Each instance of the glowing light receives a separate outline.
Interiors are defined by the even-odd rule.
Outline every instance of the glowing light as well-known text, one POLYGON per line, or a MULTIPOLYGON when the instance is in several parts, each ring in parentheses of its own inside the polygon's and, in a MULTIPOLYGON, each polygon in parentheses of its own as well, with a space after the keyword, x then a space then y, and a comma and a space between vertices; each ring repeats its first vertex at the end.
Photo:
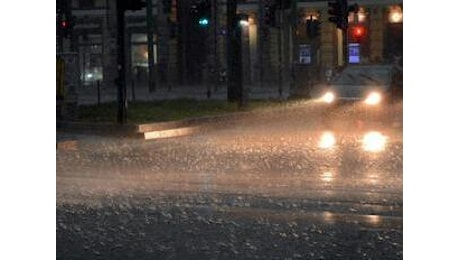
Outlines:
POLYGON ((366 134, 363 139, 363 148, 365 151, 374 152, 379 152, 384 150, 385 149, 386 141, 387 138, 384 136, 379 132, 378 132, 373 131, 366 134))
POLYGON ((330 223, 331 223, 331 224, 335 222, 334 218, 334 214, 328 211, 324 211, 326 212, 322 212, 324 213, 322 214, 325 222, 330 223))
POLYGON ((331 92, 328 92, 322 96, 321 101, 328 103, 332 103, 335 99, 335 95, 331 92))
POLYGON ((393 6, 390 10, 388 18, 390 23, 402 23, 403 21, 403 14, 401 8, 398 6, 393 6))
POLYGON ((358 26, 354 28, 353 32, 356 37, 359 37, 363 35, 364 33, 364 28, 360 26, 358 26))
POLYGON ((377 215, 367 215, 366 218, 368 223, 373 225, 377 225, 381 223, 382 219, 381 216, 377 215))
POLYGON ((193 134, 199 131, 199 127, 183 127, 185 128, 180 128, 167 130, 149 131, 144 132, 144 139, 148 140, 165 138, 174 137, 185 136, 193 134))
POLYGON ((323 133, 320 139, 319 146, 320 148, 325 149, 329 149, 335 146, 336 140, 334 134, 331 132, 326 132, 324 133, 323 133))
POLYGON ((324 182, 329 183, 333 181, 334 180, 334 176, 332 172, 328 171, 329 172, 324 172, 321 176, 321 180, 324 182))
POLYGON ((370 184, 375 185, 379 183, 379 176, 380 175, 376 174, 372 173, 374 174, 369 174, 368 178, 367 179, 370 184))
POLYGON ((244 26, 249 26, 249 21, 245 20, 240 20, 240 25, 246 27, 244 26))
POLYGON ((207 26, 209 23, 209 19, 207 18, 201 18, 199 21, 199 25, 202 26, 207 26))
POLYGON ((382 98, 381 94, 376 92, 371 92, 367 97, 364 102, 369 105, 376 105, 380 103, 382 99, 382 98))

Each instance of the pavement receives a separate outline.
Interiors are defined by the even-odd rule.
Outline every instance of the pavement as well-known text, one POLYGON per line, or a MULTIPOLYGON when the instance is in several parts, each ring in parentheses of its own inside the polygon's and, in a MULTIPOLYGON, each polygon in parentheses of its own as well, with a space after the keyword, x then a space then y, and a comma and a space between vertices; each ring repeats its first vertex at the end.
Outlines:
POLYGON ((250 115, 252 112, 237 112, 216 116, 211 116, 196 118, 190 118, 182 120, 163 122, 136 124, 129 123, 122 125, 116 123, 94 122, 70 121, 58 121, 56 127, 56 145, 57 149, 78 149, 83 146, 91 144, 101 140, 101 138, 107 139, 148 140, 184 136, 200 132, 219 127, 223 127, 235 121, 244 119, 246 115, 250 115))
MULTIPOLYGON (((169 88, 160 85, 155 92, 148 91, 148 86, 137 86, 133 88, 129 87, 127 89, 127 97, 128 101, 143 101, 166 100, 179 99, 183 98, 199 100, 205 100, 209 99, 218 100, 227 100, 227 86, 209 87, 209 88, 203 85, 193 85, 189 86, 177 86, 169 88)), ((116 102, 118 93, 116 88, 107 88, 101 87, 99 90, 99 95, 96 87, 92 86, 86 86, 78 89, 78 105, 85 105, 96 104, 99 102, 116 102)), ((251 99, 277 99, 280 97, 278 85, 270 85, 262 88, 259 86, 245 86, 245 90, 251 99)), ((282 98, 285 99, 291 95, 291 91, 285 86, 282 92, 282 98)))
MULTIPOLYGON (((57 121, 56 145, 57 149, 76 149, 81 144, 104 137, 108 137, 144 139, 154 139, 181 136, 191 134, 198 130, 197 126, 210 125, 225 121, 229 121, 237 117, 241 119, 241 112, 233 115, 225 115, 213 117, 193 118, 178 121, 140 124, 129 124, 123 125, 112 123, 99 123, 68 121, 57 121)), ((129 102, 134 101, 142 101, 165 100, 185 98, 200 100, 212 99, 217 100, 225 100, 227 97, 227 90, 225 86, 220 86, 217 88, 212 87, 210 92, 211 96, 208 96, 208 88, 205 86, 178 86, 169 89, 164 87, 160 87, 154 92, 149 92, 147 87, 137 86, 134 88, 128 88, 127 98, 129 102)), ((109 102, 113 102, 117 100, 117 94, 116 89, 109 89, 103 88, 99 89, 99 97, 97 88, 93 86, 85 86, 78 90, 77 97, 77 105, 85 105, 109 102)), ((277 86, 267 86, 263 89, 257 86, 247 86, 249 98, 254 99, 279 99, 279 92, 277 86)), ((288 89, 283 90, 282 98, 287 99, 290 94, 288 89)))

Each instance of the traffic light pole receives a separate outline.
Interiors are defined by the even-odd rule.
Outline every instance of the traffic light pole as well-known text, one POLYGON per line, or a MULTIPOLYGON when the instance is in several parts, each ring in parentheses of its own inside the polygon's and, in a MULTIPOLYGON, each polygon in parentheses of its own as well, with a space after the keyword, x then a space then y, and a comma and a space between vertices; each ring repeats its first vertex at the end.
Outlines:
POLYGON ((148 90, 149 88, 149 92, 154 92, 156 89, 154 61, 153 35, 154 31, 154 25, 152 9, 152 1, 154 0, 147 0, 146 12, 147 24, 147 28, 148 34, 147 32, 148 52, 148 62, 149 82, 148 80, 149 85, 148 90))
POLYGON ((343 63, 344 67, 348 65, 349 61, 348 52, 349 54, 348 47, 348 26, 346 26, 345 29, 342 30, 343 40, 343 54, 344 58, 343 63))
POLYGON ((125 55, 124 32, 125 21, 124 16, 124 10, 121 6, 120 1, 117 1, 117 45, 118 49, 117 53, 118 73, 117 83, 118 87, 118 107, 117 122, 121 124, 126 124, 127 120, 127 97, 126 93, 125 62, 125 55))
POLYGON ((227 1, 227 34, 228 38, 227 45, 228 78, 227 95, 227 101, 232 102, 238 101, 241 106, 242 103, 242 77, 241 72, 242 68, 241 59, 241 30, 238 21, 236 12, 237 10, 237 1, 227 1))
POLYGON ((278 89, 279 99, 282 100, 283 90, 283 71, 284 73, 283 66, 283 45, 284 27, 283 16, 282 1, 279 1, 278 12, 279 29, 278 32, 278 89))

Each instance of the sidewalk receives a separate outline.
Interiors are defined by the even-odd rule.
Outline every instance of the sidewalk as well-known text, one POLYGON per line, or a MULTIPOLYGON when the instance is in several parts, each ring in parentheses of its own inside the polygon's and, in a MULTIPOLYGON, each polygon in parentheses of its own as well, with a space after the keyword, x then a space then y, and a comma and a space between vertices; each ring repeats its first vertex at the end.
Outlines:
MULTIPOLYGON (((90 136, 93 138, 100 137, 126 138, 143 140, 155 139, 188 135, 204 129, 219 127, 229 124, 236 118, 241 119, 250 112, 238 112, 215 116, 183 119, 185 120, 140 124, 130 124, 122 125, 115 123, 110 123, 66 121, 58 121, 56 125, 57 131, 56 142, 58 147, 73 147, 78 141, 90 136)), ((128 89, 127 97, 130 102, 134 97, 136 101, 147 101, 181 99, 186 98, 200 100, 227 100, 227 90, 226 86, 221 86, 217 89, 212 89, 210 98, 207 94, 207 88, 203 86, 185 86, 169 89, 163 88, 159 88, 154 92, 148 92, 148 88, 136 88, 133 96, 132 89, 128 89)), ((268 88, 253 87, 249 89, 249 95, 250 99, 279 99, 279 90, 275 85, 268 88)), ((98 100, 97 89, 92 88, 87 86, 82 88, 78 94, 78 105, 84 105, 97 104, 98 100)), ((104 91, 99 97, 99 102, 117 102, 117 93, 115 88, 108 91, 104 91)), ((290 94, 287 89, 282 92, 282 97, 285 101, 290 94)))
MULTIPOLYGON (((166 87, 158 87, 154 92, 149 92, 147 86, 136 86, 133 91, 132 87, 127 86, 127 97, 128 101, 151 101, 160 100, 183 99, 189 99, 204 100, 208 99, 215 100, 227 100, 227 86, 219 86, 216 90, 214 86, 209 88, 202 85, 196 85, 194 86, 176 86, 169 89, 166 87)), ((80 88, 77 93, 78 99, 78 105, 86 105, 97 104, 99 99, 100 103, 116 102, 118 93, 116 88, 100 88, 98 97, 98 89, 94 86, 86 86, 80 88)), ((274 85, 261 88, 258 86, 245 86, 250 99, 279 99, 280 96, 278 87, 274 85)), ((282 98, 287 99, 292 93, 286 85, 282 92, 282 98)))

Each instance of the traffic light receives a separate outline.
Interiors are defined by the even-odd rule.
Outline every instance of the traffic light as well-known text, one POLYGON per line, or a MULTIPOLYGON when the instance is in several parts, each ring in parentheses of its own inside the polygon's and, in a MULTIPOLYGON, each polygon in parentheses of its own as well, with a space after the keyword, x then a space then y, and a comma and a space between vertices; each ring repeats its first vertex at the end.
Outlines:
POLYGON ((364 26, 360 25, 357 25, 353 27, 351 31, 352 39, 352 41, 357 42, 359 42, 358 43, 362 41, 366 34, 366 30, 364 26))
POLYGON ((321 24, 318 20, 311 18, 309 19, 307 19, 306 28, 308 37, 312 39, 317 37, 320 33, 320 24, 321 24))
POLYGON ((349 12, 357 13, 359 10, 359 5, 356 3, 350 6, 348 6, 347 11, 347 16, 349 12))
POLYGON ((64 16, 60 16, 60 18, 58 18, 57 31, 59 35, 65 38, 69 38, 71 37, 74 25, 74 17, 72 16, 68 17, 68 18, 64 16))
POLYGON ((145 0, 117 0, 117 8, 120 8, 120 12, 121 10, 123 12, 128 10, 131 11, 135 11, 143 9, 145 6, 146 8, 146 4, 145 0))
POLYGON ((269 26, 274 27, 276 27, 276 14, 277 6, 275 5, 270 5, 266 4, 264 8, 265 9, 264 16, 264 23, 269 26))
POLYGON ((60 37, 67 38, 71 37, 71 36, 75 21, 75 17, 71 15, 71 7, 69 3, 69 1, 63 0, 58 0, 57 3, 56 8, 57 6, 56 13, 56 27, 57 33, 60 37))
POLYGON ((346 29, 348 25, 348 4, 347 0, 337 0, 328 2, 329 7, 328 14, 331 16, 327 19, 331 22, 335 24, 337 28, 344 30, 346 30, 346 29))
POLYGON ((194 2, 191 7, 191 13, 196 17, 198 25, 203 28, 205 28, 209 26, 211 17, 211 4, 209 0, 199 0, 194 2))

